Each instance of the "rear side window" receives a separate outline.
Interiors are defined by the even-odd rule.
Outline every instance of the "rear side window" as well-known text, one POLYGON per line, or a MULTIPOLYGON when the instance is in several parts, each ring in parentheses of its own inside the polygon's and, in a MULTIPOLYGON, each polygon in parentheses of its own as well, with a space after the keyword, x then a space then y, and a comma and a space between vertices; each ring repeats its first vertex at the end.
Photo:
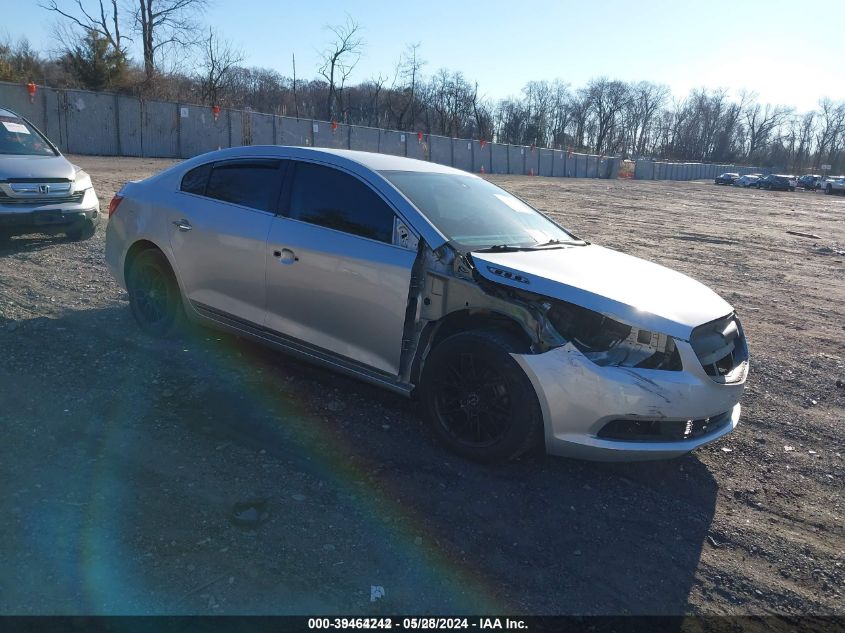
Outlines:
POLYGON ((184 175, 181 184, 181 191, 199 195, 205 195, 205 191, 209 176, 211 172, 212 163, 208 163, 192 169, 184 175))
POLYGON ((241 205, 263 211, 275 212, 282 179, 281 160, 250 160, 248 161, 234 161, 215 164, 212 168, 205 190, 204 196, 222 201, 241 205))
POLYGON ((352 176, 332 168, 308 163, 298 163, 290 199, 290 217, 313 224, 388 243, 392 243, 394 215, 389 206, 369 187, 352 176))

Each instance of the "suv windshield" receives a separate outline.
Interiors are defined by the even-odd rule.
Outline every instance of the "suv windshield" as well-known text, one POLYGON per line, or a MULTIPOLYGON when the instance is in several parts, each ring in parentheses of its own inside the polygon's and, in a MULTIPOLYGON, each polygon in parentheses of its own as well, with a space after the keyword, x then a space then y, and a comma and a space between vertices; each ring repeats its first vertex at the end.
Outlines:
POLYGON ((0 155, 41 155, 52 156, 57 155, 48 141, 34 128, 25 121, 17 117, 5 116, 0 115, 0 155))
POLYGON ((518 247, 528 247, 565 242, 578 242, 575 237, 518 198, 491 183, 475 176, 443 173, 400 171, 384 171, 379 172, 398 189, 451 241, 466 248, 475 250, 498 245, 518 247))

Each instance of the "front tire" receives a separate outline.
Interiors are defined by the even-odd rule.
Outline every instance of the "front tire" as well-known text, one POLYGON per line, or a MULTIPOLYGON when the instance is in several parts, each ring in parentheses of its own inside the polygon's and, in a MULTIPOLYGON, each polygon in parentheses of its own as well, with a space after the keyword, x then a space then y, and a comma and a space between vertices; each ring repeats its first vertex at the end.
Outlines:
POLYGON ((181 294, 174 274, 165 256, 156 249, 147 249, 136 255, 130 264, 126 277, 126 281, 131 311, 140 327, 144 332, 153 336, 165 338, 172 336, 180 330, 185 318, 181 294))
POLYGON ((430 354, 426 361, 421 382, 421 397, 429 423, 437 438, 452 451, 471 460, 488 463, 503 462, 517 458, 535 446, 543 435, 542 415, 534 388, 523 370, 509 354, 528 351, 526 347, 514 336, 499 330, 476 330, 453 335, 440 342, 430 354))
POLYGON ((87 240, 94 236, 96 231, 96 227, 92 221, 87 220, 78 226, 67 230, 66 233, 67 238, 72 241, 80 241, 87 240))

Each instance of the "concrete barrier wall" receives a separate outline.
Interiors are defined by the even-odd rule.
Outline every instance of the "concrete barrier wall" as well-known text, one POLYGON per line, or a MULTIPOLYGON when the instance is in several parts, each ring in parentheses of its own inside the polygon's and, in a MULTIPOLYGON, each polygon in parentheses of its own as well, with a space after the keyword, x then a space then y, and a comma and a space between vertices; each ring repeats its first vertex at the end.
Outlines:
POLYGON ((90 153, 100 155, 118 155, 117 101, 114 94, 69 90, 65 92, 66 100, 64 109, 67 151, 71 153, 90 153))
POLYGON ((435 163, 452 166, 452 142, 450 138, 441 136, 429 135, 429 160, 435 163))
POLYGON ((118 138, 120 155, 138 157, 143 156, 142 119, 142 106, 140 101, 131 97, 120 96, 117 100, 118 120, 118 138))
POLYGON ((552 176, 555 177, 565 177, 566 153, 562 150, 552 150, 553 155, 552 176))
POLYGON ((251 112, 250 111, 249 116, 244 115, 244 142, 251 145, 270 145, 275 144, 275 120, 273 115, 251 112), (246 136, 247 132, 250 136, 247 140, 246 136))
POLYGON ((598 178, 598 172, 597 157, 592 155, 587 155, 586 158, 587 165, 586 170, 586 178, 598 178))
POLYGON ((540 176, 553 177, 553 168, 554 154, 552 149, 541 148, 536 151, 539 155, 539 165, 537 174, 540 176))
POLYGON ((466 171, 473 171, 472 141, 463 139, 451 139, 453 156, 452 167, 466 171))
POLYGON ((536 176, 539 171, 539 152, 536 147, 533 148, 529 146, 524 148, 524 158, 525 162, 524 169, 524 174, 536 176))
POLYGON ((225 147, 271 144, 344 148, 383 153, 432 161, 473 172, 541 175, 551 177, 615 177, 618 172, 618 160, 580 154, 570 156, 566 151, 491 143, 482 144, 477 140, 453 139, 430 135, 418 139, 416 133, 338 124, 334 129, 329 122, 223 108, 215 121, 211 106, 142 100, 126 95, 78 90, 59 90, 39 86, 32 102, 24 85, 0 81, 0 104, 22 114, 43 130, 61 150, 81 154, 157 157, 188 157, 225 147))
POLYGON ((179 149, 181 157, 188 158, 207 152, 230 146, 230 127, 231 121, 228 111, 221 111, 217 119, 214 119, 211 107, 201 106, 179 105, 178 112, 181 144, 179 149))
POLYGON ((312 134, 312 121, 305 119, 297 119, 295 118, 276 116, 276 129, 277 143, 281 145, 298 146, 309 146, 313 145, 312 134))
POLYGON ((349 125, 337 124, 333 129, 332 122, 312 121, 313 145, 316 147, 320 147, 340 149, 349 149, 349 125))
POLYGON ((406 156, 406 143, 408 133, 391 130, 380 130, 378 152, 380 153, 401 156, 406 156))
POLYGON ((575 177, 584 178, 587 174, 587 166, 586 155, 580 154, 574 154, 575 166, 575 177))
POLYGON ((508 145, 508 174, 519 175, 523 175, 525 172, 525 148, 517 145, 508 145))
POLYGON ((472 171, 476 173, 492 173, 491 156, 492 151, 490 143, 485 142, 482 148, 480 141, 474 140, 472 143, 472 171))
POLYGON ((634 171, 634 178, 640 180, 650 180, 655 178, 655 162, 640 160, 635 162, 634 171))
MULTIPOLYGON (((742 175, 754 173, 767 173, 771 170, 764 169, 757 166, 743 166, 701 163, 671 163, 655 161, 640 160, 635 163, 634 173, 636 179, 645 180, 711 180, 723 173, 732 172, 742 175)), ((615 178, 618 173, 618 164, 615 172, 612 164, 607 177, 615 178)), ((599 177, 606 177, 600 166, 599 171, 599 177)))
POLYGON ((491 143, 491 173, 500 174, 508 174, 508 145, 495 143, 491 143))
POLYGON ((357 126, 350 126, 350 132, 349 141, 350 149, 355 150, 373 152, 378 152, 379 148, 379 134, 380 130, 376 128, 357 126))
POLYGON ((178 105, 169 102, 153 101, 143 101, 142 106, 142 121, 141 125, 142 143, 142 155, 146 157, 159 157, 174 158, 179 157, 179 118, 178 105))
POLYGON ((423 135, 421 140, 418 133, 411 133, 406 139, 406 157, 422 160, 429 160, 429 147, 426 135, 423 135))

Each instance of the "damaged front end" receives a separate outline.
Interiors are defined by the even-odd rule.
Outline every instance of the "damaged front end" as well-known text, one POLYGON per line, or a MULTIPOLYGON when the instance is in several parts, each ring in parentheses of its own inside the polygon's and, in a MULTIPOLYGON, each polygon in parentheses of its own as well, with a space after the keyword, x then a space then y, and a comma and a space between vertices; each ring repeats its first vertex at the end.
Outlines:
MULTIPOLYGON (((461 252, 446 244, 434 251, 421 241, 411 281, 402 360, 403 378, 411 382, 419 374, 420 362, 425 356, 428 348, 450 318, 518 330, 525 339, 528 353, 539 354, 570 343, 588 359, 599 366, 614 366, 681 371, 680 357, 673 337, 623 323, 608 316, 572 303, 491 281, 478 273, 470 254, 461 252)), ((523 278, 508 271, 493 271, 519 283, 523 278)))
POLYGON ((511 354, 532 382, 543 414, 548 453, 602 460, 667 458, 683 454, 732 430, 739 420, 739 405, 748 366, 744 334, 737 318, 732 314, 693 329, 686 339, 622 320, 563 299, 530 291, 532 277, 517 271, 492 268, 482 275, 471 253, 463 253, 448 243, 433 251, 421 240, 411 283, 402 354, 403 380, 417 385, 427 354, 445 336, 465 328, 503 327, 519 334, 526 345, 523 353, 511 354))

